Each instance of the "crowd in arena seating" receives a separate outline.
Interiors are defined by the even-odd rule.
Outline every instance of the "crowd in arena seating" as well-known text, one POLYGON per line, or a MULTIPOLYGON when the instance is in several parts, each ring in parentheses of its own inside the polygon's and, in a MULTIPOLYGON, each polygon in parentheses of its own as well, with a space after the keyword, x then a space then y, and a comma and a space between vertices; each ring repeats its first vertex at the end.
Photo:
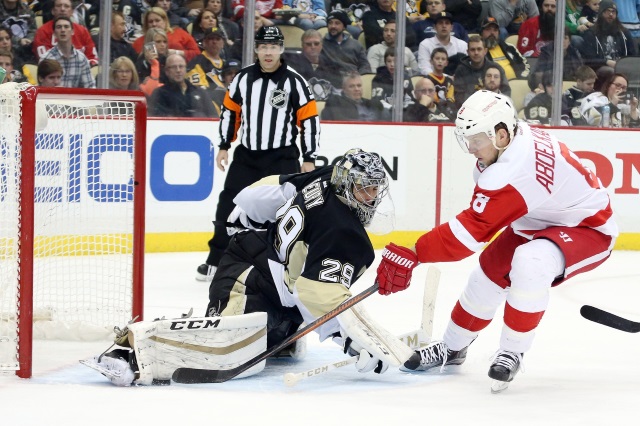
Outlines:
MULTIPOLYGON (((483 88, 512 96, 521 118, 547 125, 551 119, 554 49, 563 48, 563 79, 562 120, 566 125, 602 126, 604 109, 608 106, 610 127, 640 127, 638 116, 638 91, 640 87, 640 6, 636 0, 565 0, 565 34, 562 41, 554 40, 557 0, 413 0, 406 2, 406 19, 402 108, 405 122, 452 122, 457 108, 474 92, 483 88)), ((108 73, 109 89, 140 89, 148 96, 150 114, 161 116, 218 117, 227 88, 242 64, 245 0, 113 0, 109 64, 99 64, 98 45, 101 6, 99 0, 0 0, 0 66, 8 70, 5 80, 43 85, 94 88, 98 73, 108 73)), ((394 107, 394 78, 397 17, 394 0, 255 0, 254 32, 264 25, 277 25, 285 31, 285 62, 308 80, 324 120, 390 121, 394 107)))

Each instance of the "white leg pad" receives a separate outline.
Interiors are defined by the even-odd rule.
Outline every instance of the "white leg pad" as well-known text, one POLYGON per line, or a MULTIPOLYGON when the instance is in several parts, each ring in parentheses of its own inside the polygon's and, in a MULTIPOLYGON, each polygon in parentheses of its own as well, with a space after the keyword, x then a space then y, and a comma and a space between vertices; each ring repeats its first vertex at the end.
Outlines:
MULTIPOLYGON (((267 314, 262 312, 242 315, 214 317, 186 318, 141 322, 129 325, 129 339, 134 349, 139 369, 140 376, 136 384, 150 385, 154 379, 169 380, 176 369, 182 367, 205 369, 231 369, 247 361, 266 350, 267 338, 267 314)), ((261 362, 237 377, 245 377, 258 373, 264 368, 265 362, 261 362)))
POLYGON ((374 357, 384 362, 396 367, 404 363, 413 355, 414 351, 396 336, 374 321, 367 313, 362 302, 349 309, 338 316, 338 320, 342 328, 353 341, 358 343, 361 347, 374 357))

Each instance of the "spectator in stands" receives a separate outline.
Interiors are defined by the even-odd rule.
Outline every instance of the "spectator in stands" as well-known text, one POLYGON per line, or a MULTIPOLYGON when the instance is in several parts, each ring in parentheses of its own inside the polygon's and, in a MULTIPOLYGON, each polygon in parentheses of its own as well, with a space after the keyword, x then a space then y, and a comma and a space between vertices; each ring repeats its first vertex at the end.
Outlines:
MULTIPOLYGON (((415 30, 418 46, 424 39, 428 38, 435 37, 436 33, 434 17, 445 11, 446 7, 444 0, 422 0, 421 6, 426 4, 427 18, 413 24, 413 29, 415 30)), ((452 14, 452 19, 453 25, 451 35, 461 40, 468 41, 468 33, 464 26, 456 21, 452 14)), ((475 22, 472 28, 475 28, 475 22)))
POLYGON ((443 12, 431 18, 435 20, 436 36, 431 38, 426 39, 420 43, 418 54, 418 63, 420 74, 427 75, 432 72, 431 57, 431 52, 438 47, 443 47, 447 51, 449 64, 445 71, 449 73, 456 69, 461 59, 467 51, 467 43, 464 41, 452 36, 451 33, 453 23, 450 13, 443 12))
POLYGON ((610 113, 610 122, 608 127, 629 127, 636 128, 640 127, 640 121, 638 109, 638 98, 632 95, 625 96, 628 85, 628 79, 622 74, 614 73, 603 85, 600 91, 592 93, 584 98, 580 107, 580 112, 589 126, 603 127, 602 116, 604 106, 608 105, 610 113))
POLYGON ((321 119, 326 120, 353 121, 363 121, 368 122, 379 121, 388 118, 383 109, 382 104, 363 97, 362 77, 356 72, 351 72, 344 76, 341 95, 331 95, 326 102, 325 107, 321 114, 321 119))
MULTIPOLYGON (((372 90, 371 97, 372 101, 377 101, 381 103, 385 109, 391 111, 394 105, 394 81, 395 59, 395 48, 387 48, 384 57, 385 64, 376 70, 376 74, 372 81, 372 90)), ((404 90, 403 105, 403 109, 413 102, 412 96, 413 88, 409 74, 405 71, 403 85, 404 90)))
POLYGON ((364 48, 358 41, 354 40, 350 34, 344 30, 350 22, 348 16, 344 11, 337 10, 328 15, 327 19, 328 25, 328 32, 323 41, 323 47, 322 54, 331 60, 339 63, 352 65, 357 69, 360 74, 371 73, 372 71, 364 48))
POLYGON ((18 70, 14 69, 13 64, 14 59, 13 54, 10 50, 4 50, 0 49, 0 67, 5 69, 6 75, 4 82, 11 82, 18 83, 27 82, 26 77, 18 70))
MULTIPOLYGON (((313 29, 319 29, 327 26, 325 4, 324 0, 283 0, 283 5, 285 8, 296 9, 300 11, 298 15, 292 18, 293 25, 294 25, 304 30, 313 29)), ((277 24, 289 23, 290 16, 283 16, 276 13, 277 24)))
POLYGON ((594 91, 594 86, 596 79, 596 74, 590 66, 583 65, 577 69, 575 74, 576 84, 564 92, 562 104, 562 117, 571 125, 586 125, 586 122, 580 113, 580 107, 583 100, 586 96, 594 91))
POLYGON ((190 21, 187 14, 193 14, 193 19, 197 15, 197 11, 188 9, 183 7, 180 7, 170 0, 151 0, 149 3, 151 7, 156 7, 162 9, 166 14, 172 28, 177 27, 185 29, 190 21))
MULTIPOLYGON (((55 33, 53 24, 56 18, 64 17, 70 19, 72 14, 72 7, 71 0, 55 0, 52 12, 54 19, 45 23, 37 30, 34 41, 32 45, 33 52, 38 59, 45 57, 48 51, 53 48, 56 43, 55 33)), ((74 47, 86 56, 91 66, 98 66, 98 61, 97 50, 89 32, 84 26, 73 23, 73 37, 72 42, 74 47)), ((70 77, 65 75, 64 80, 70 77)))
POLYGON ((565 27, 569 29, 571 41, 572 45, 579 50, 583 41, 582 34, 594 24, 590 22, 585 18, 581 18, 581 11, 583 7, 581 4, 581 0, 566 0, 566 12, 565 27))
MULTIPOLYGON (((365 40, 366 48, 369 49, 370 47, 383 41, 383 27, 386 22, 390 20, 396 20, 396 13, 393 7, 393 0, 376 0, 371 5, 369 11, 365 12, 362 18, 363 29, 365 34, 365 40)), ((406 23, 405 46, 413 50, 417 45, 416 34, 408 18, 406 18, 406 23)))
POLYGON ((52 59, 60 62, 64 70, 62 81, 62 87, 89 88, 96 88, 95 82, 91 73, 91 67, 87 58, 82 52, 74 47, 72 40, 75 26, 68 17, 61 16, 54 19, 53 23, 54 33, 58 43, 44 55, 43 59, 52 59))
MULTIPOLYGON (((563 40, 563 81, 571 81, 575 80, 575 74, 578 68, 583 65, 583 61, 579 52, 575 47, 571 45, 570 32, 569 28, 565 28, 565 34, 563 40)), ((530 76, 535 79, 536 86, 541 80, 543 73, 553 70, 555 42, 552 42, 543 47, 539 58, 536 64, 534 72, 530 76)))
MULTIPOLYGON (((468 50, 468 55, 462 59, 454 75, 454 86, 455 102, 458 109, 468 97, 476 91, 482 89, 485 72, 489 67, 497 64, 487 59, 486 54, 487 50, 482 39, 478 35, 470 36, 468 50)), ((501 72, 501 83, 500 92, 510 97, 511 91, 503 69, 501 72)))
POLYGON ((542 3, 542 9, 540 14, 525 21, 521 26, 518 35, 518 50, 526 57, 538 57, 543 46, 554 40, 555 30, 556 0, 544 0, 542 3))
POLYGON ((35 15, 26 2, 19 0, 0 0, 0 26, 11 28, 13 35, 13 43, 18 46, 26 46, 31 44, 34 39, 36 30, 35 15))
POLYGON ((590 29, 595 23, 599 14, 600 6, 600 0, 585 0, 581 11, 580 16, 586 18, 587 22, 592 25, 587 25, 590 29))
POLYGON ((501 74, 503 71, 499 65, 495 64, 486 67, 483 79, 483 89, 496 93, 500 94, 501 93, 500 89, 502 85, 502 76, 501 74))
POLYGON ((165 69, 166 71, 167 81, 164 85, 159 87, 153 92, 150 102, 150 116, 175 117, 218 117, 213 105, 212 100, 208 93, 204 90, 192 85, 186 78, 186 62, 183 56, 174 53, 167 56, 165 69))
POLYGON ((232 60, 225 62, 225 64, 220 77, 224 87, 216 86, 212 92, 211 91, 211 95, 213 102, 214 106, 219 116, 221 111, 225 96, 232 81, 241 68, 241 64, 239 60, 232 59, 232 60))
POLYGON ((357 40, 363 30, 362 18, 366 12, 370 10, 369 2, 365 2, 361 0, 334 0, 336 1, 325 0, 327 14, 330 14, 336 10, 343 10, 348 16, 350 24, 345 28, 352 36, 353 38, 357 40), (331 2, 331 7, 330 5, 326 2, 331 2))
POLYGON ((452 122, 451 112, 443 109, 435 102, 436 96, 436 90, 431 80, 427 78, 422 78, 417 82, 413 92, 416 102, 408 106, 403 113, 403 122, 427 123, 440 122, 452 122))
MULTIPOLYGON (((168 54, 175 53, 182 55, 188 61, 200 54, 200 50, 197 44, 191 35, 181 28, 172 28, 169 23, 167 16, 163 9, 153 7, 148 9, 143 18, 143 34, 147 35, 147 31, 151 28, 159 28, 166 32, 168 43, 168 54)), ((143 37, 140 37, 132 44, 137 53, 141 53, 145 42, 143 37)))
POLYGON ((132 61, 136 61, 138 56, 137 52, 125 38, 127 30, 126 20, 122 12, 113 11, 111 17, 111 29, 110 52, 110 62, 122 56, 128 57, 132 61))
MULTIPOLYGON (((142 3, 147 3, 137 0, 112 0, 112 11, 122 13, 126 24, 126 29, 124 39, 131 43, 141 35, 142 27, 142 3)), ((99 35, 100 15, 100 0, 81 0, 76 8, 76 13, 73 14, 72 21, 84 26, 90 31, 91 35, 95 37, 99 35), (84 19, 78 15, 78 11, 83 10, 82 6, 91 7, 84 12, 84 19)), ((94 43, 98 40, 94 37, 94 43)), ((44 20, 46 23, 47 19, 45 16, 44 20)))
POLYGON ((220 77, 225 62, 220 55, 225 45, 226 37, 220 28, 214 27, 206 30, 204 36, 204 51, 189 62, 188 67, 187 79, 195 86, 210 90, 214 90, 215 87, 225 87, 220 77))
POLYGON ((640 20, 639 16, 640 10, 640 1, 636 0, 617 0, 616 2, 618 13, 618 18, 624 27, 626 28, 633 39, 637 52, 640 41, 640 20))
POLYGON ((444 73, 444 69, 448 66, 448 55, 445 49, 441 47, 438 47, 433 50, 431 54, 431 62, 433 71, 426 76, 434 85, 436 92, 435 102, 443 109, 455 109, 455 102, 453 78, 449 75, 444 73))
POLYGON ((285 52, 284 57, 286 63, 306 79, 313 94, 317 101, 326 101, 331 94, 338 93, 342 85, 342 76, 350 71, 356 71, 355 66, 346 64, 332 60, 327 56, 322 54, 323 50, 323 39, 321 34, 316 30, 306 30, 301 38, 302 50, 301 54, 285 52))
POLYGON ((54 60, 48 59, 44 59, 38 64, 37 71, 37 77, 38 85, 44 87, 57 87, 61 86, 61 81, 63 74, 63 69, 59 62, 54 60))
POLYGON ((147 32, 145 39, 144 51, 138 58, 136 62, 136 67, 139 81, 141 82, 140 87, 147 97, 150 97, 153 91, 158 87, 166 82, 165 65, 168 52, 168 41, 166 33, 162 29, 156 28, 150 28, 147 32))
POLYGON ((550 124, 552 109, 553 79, 553 74, 551 71, 547 71, 542 74, 541 83, 544 91, 534 96, 524 109, 524 113, 527 120, 533 120, 537 121, 541 124, 550 124))
MULTIPOLYGON (((479 18, 482 12, 482 7, 481 0, 444 0, 445 2, 447 12, 452 14, 454 22, 460 23, 467 31, 474 32, 476 31, 479 18)), ((423 0, 423 4, 430 1, 432 0, 423 0)), ((468 41, 466 37, 464 41, 468 41)))
POLYGON ((502 67, 508 80, 516 78, 527 78, 530 72, 529 65, 527 61, 513 45, 507 43, 499 38, 499 27, 495 18, 491 17, 486 17, 483 21, 481 27, 481 36, 487 49, 487 59, 497 63, 502 67))
POLYGON ((139 82, 136 68, 133 62, 126 56, 122 56, 117 58, 111 63, 109 71, 109 89, 128 90, 139 90, 139 82))
POLYGON ((24 65, 27 63, 36 63, 35 59, 30 51, 30 46, 19 46, 17 49, 12 43, 12 33, 10 29, 5 27, 0 26, 0 50, 5 50, 11 52, 13 57, 13 70, 19 70, 26 77, 31 84, 37 84, 36 76, 31 75, 28 68, 24 65))
MULTIPOLYGON (((384 24, 383 34, 384 40, 380 43, 372 46, 366 54, 372 70, 376 70, 380 67, 385 65, 385 53, 388 48, 395 48, 396 32, 396 24, 395 20, 389 20, 384 24)), ((415 75, 419 73, 418 64, 413 53, 409 48, 405 47, 405 54, 404 65, 405 69, 411 70, 411 75, 415 75)))
POLYGON ((500 28, 500 38, 504 39, 510 34, 518 34, 521 26, 525 21, 539 15, 539 10, 535 0, 491 0, 489 3, 489 15, 496 19, 500 28))
POLYGON ((217 26, 221 28, 227 37, 225 51, 231 51, 231 58, 240 58, 242 54, 242 34, 238 25, 238 24, 229 19, 231 15, 231 11, 226 8, 227 4, 227 0, 204 0, 204 10, 209 10, 214 13, 217 21, 217 26), (236 54, 240 51, 240 55, 236 54))
POLYGON ((191 34, 201 50, 205 50, 203 44, 205 31, 211 28, 217 27, 224 31, 218 24, 216 16, 211 10, 204 9, 197 15, 193 23, 191 34))
POLYGON ((636 50, 635 45, 631 36, 627 29, 622 25, 617 16, 617 6, 612 0, 602 0, 600 4, 600 10, 596 24, 583 34, 584 41, 581 52, 585 63, 596 70, 603 66, 608 66, 614 68, 619 59, 626 56, 636 56, 636 50))
MULTIPOLYGON (((255 10, 260 16, 262 22, 262 26, 273 26, 274 24, 273 20, 276 19, 275 13, 272 11, 275 9, 282 9, 283 5, 282 0, 255 0, 255 10)), ((245 8, 245 0, 232 0, 233 15, 233 19, 242 26, 243 19, 245 8)))

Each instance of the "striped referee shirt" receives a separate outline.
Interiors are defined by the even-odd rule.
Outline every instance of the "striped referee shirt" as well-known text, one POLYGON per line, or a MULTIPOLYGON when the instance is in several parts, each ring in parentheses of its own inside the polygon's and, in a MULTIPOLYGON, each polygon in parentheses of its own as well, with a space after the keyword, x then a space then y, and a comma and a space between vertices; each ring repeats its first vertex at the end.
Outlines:
POLYGON ((294 70, 286 65, 282 60, 281 66, 274 73, 263 73, 258 62, 242 69, 234 78, 225 97, 221 114, 220 127, 221 149, 229 149, 232 142, 236 140, 238 131, 242 130, 241 143, 250 150, 255 151, 269 150, 294 145, 299 132, 301 137, 301 148, 304 162, 314 162, 319 144, 320 128, 316 102, 306 80, 294 70))

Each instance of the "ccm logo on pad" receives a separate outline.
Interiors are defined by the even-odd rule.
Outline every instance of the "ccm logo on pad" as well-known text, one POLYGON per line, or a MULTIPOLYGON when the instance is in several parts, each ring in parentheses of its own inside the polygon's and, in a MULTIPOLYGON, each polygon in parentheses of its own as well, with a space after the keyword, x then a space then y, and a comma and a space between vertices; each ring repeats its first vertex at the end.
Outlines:
POLYGON ((410 268, 414 265, 415 262, 402 257, 385 249, 383 252, 382 256, 393 262, 398 265, 410 268))
POLYGON ((171 330, 192 329, 204 329, 212 327, 217 328, 220 322, 220 319, 212 320, 188 320, 172 321, 170 328, 171 330))

